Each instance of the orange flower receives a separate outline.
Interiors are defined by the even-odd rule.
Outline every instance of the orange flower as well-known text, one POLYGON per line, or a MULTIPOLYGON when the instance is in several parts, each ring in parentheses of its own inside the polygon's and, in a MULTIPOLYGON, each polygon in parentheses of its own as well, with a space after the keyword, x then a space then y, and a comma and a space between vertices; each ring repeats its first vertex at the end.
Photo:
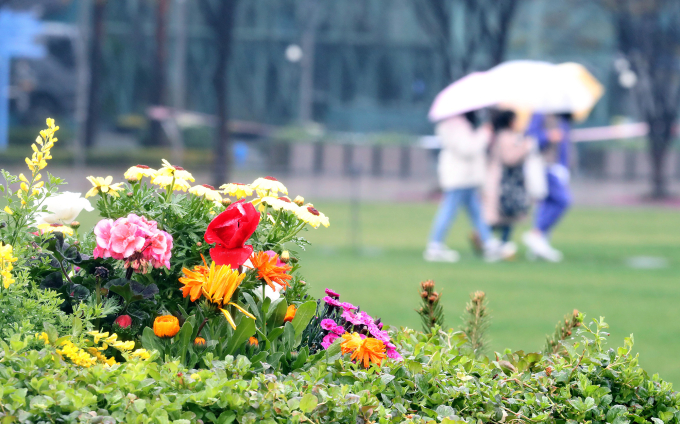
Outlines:
POLYGON ((185 298, 190 294, 191 301, 195 301, 201 296, 203 283, 209 274, 209 267, 202 265, 197 265, 191 270, 183 268, 184 277, 178 279, 185 286, 181 288, 183 295, 185 298))
POLYGON ((348 353, 353 352, 361 346, 363 340, 357 332, 351 333, 351 334, 347 332, 341 337, 345 340, 341 344, 341 350, 343 355, 348 353))
POLYGON ((258 346, 259 344, 258 339, 254 337, 250 337, 248 342, 250 346, 258 346))
POLYGON ((258 278, 265 281, 272 290, 276 291, 275 283, 283 287, 289 287, 288 281, 292 279, 292 277, 286 273, 292 269, 290 265, 276 266, 278 255, 271 257, 265 252, 257 252, 251 256, 250 260, 254 268, 258 270, 258 278))
POLYGON ((346 333, 342 336, 344 340, 341 344, 341 348, 342 354, 346 354, 352 352, 351 360, 357 359, 359 363, 363 363, 364 368, 368 368, 371 362, 375 363, 376 365, 380 366, 382 361, 386 356, 384 343, 380 340, 373 338, 368 338, 362 339, 358 333, 346 333))
POLYGON ((290 322, 294 319, 296 312, 297 309, 295 305, 289 305, 287 309, 284 319, 284 323, 286 322, 290 322))
POLYGON ((245 277, 245 274, 237 272, 239 270, 232 270, 229 265, 216 265, 214 261, 208 268, 204 258, 204 266, 195 266, 193 272, 185 268, 183 270, 185 277, 178 279, 184 286, 182 289, 184 298, 191 294, 191 300, 196 301, 203 295, 209 302, 217 306, 223 314, 234 330, 236 326, 228 310, 222 309, 227 305, 233 306, 250 318, 255 319, 255 317, 240 306, 235 303, 231 302, 232 296, 245 277))
POLYGON ((153 330, 155 335, 159 337, 166 338, 172 338, 179 332, 180 328, 178 318, 172 315, 165 315, 157 317, 154 321, 153 330))
POLYGON ((204 338, 200 337, 196 337, 194 341, 194 345, 203 347, 206 346, 206 341, 204 338))

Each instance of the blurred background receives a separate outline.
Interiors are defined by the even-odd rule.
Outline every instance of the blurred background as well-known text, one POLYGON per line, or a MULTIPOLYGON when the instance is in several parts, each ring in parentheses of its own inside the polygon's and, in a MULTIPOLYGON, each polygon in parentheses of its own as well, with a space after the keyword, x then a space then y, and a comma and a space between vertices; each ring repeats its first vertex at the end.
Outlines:
POLYGON ((67 191, 84 191, 89 185, 86 175, 122 177, 122 171, 138 163, 156 167, 163 157, 192 171, 198 183, 249 182, 261 175, 272 175, 286 183, 292 196, 302 195, 330 217, 332 227, 307 233, 313 248, 300 253, 314 295, 329 286, 390 324, 417 327, 418 282, 432 278, 441 287, 448 325, 457 326, 469 292, 485 290, 493 312, 492 349, 538 350, 560 318, 576 307, 591 318, 605 315, 612 328, 612 346, 621 345, 623 337, 633 333, 645 368, 680 383, 680 364, 672 359, 680 346, 680 251, 678 222, 680 165, 676 126, 680 101, 680 3, 676 0, 239 0, 0 0, 0 166, 18 172, 33 140, 49 115, 62 127, 50 172, 68 180, 67 191), (606 91, 586 120, 572 130, 572 186, 575 204, 551 241, 565 254, 560 264, 528 262, 521 254, 516 261, 489 265, 473 255, 466 239, 470 229, 462 219, 448 239, 464 256, 459 264, 426 263, 421 258, 439 195, 436 170, 437 144, 432 142, 433 126, 426 118, 434 97, 450 83, 468 74, 516 59, 582 63, 606 91))

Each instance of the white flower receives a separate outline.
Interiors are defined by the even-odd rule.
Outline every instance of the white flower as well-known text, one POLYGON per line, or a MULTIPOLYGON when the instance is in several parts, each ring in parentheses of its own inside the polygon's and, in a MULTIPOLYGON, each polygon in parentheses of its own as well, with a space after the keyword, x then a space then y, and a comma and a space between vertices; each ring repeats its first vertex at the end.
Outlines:
POLYGON ((274 290, 269 287, 269 285, 265 285, 265 297, 269 298, 272 302, 273 302, 281 297, 280 293, 281 287, 282 286, 276 286, 278 290, 274 290))
POLYGON ((81 193, 65 192, 57 195, 48 197, 43 203, 48 212, 40 212, 36 214, 37 225, 44 224, 58 224, 67 225, 72 223, 77 217, 83 209, 90 211, 94 210, 89 200, 81 197, 81 193))

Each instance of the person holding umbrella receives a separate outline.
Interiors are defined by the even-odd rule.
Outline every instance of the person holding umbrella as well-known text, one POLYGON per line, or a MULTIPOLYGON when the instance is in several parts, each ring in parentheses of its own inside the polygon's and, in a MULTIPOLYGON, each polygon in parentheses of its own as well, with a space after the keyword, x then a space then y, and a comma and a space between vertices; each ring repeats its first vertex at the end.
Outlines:
POLYGON ((446 237, 460 207, 464 206, 472 224, 478 234, 484 248, 485 260, 494 261, 500 259, 500 242, 494 238, 483 217, 479 191, 485 180, 486 166, 486 150, 492 135, 491 125, 485 124, 477 127, 476 112, 470 111, 460 115, 456 115, 439 121, 436 125, 436 133, 442 144, 438 165, 438 176, 443 195, 439 208, 434 220, 427 247, 423 255, 424 259, 431 262, 457 262, 460 257, 458 252, 449 248, 445 243, 446 237))
POLYGON ((573 116, 569 113, 550 115, 534 114, 527 130, 527 134, 536 138, 547 165, 547 175, 548 191, 547 195, 538 205, 535 217, 534 227, 531 231, 524 234, 523 240, 528 249, 529 258, 536 257, 551 262, 560 262, 563 258, 563 254, 552 246, 549 241, 549 235, 571 205, 571 193, 569 187, 569 132, 573 116))

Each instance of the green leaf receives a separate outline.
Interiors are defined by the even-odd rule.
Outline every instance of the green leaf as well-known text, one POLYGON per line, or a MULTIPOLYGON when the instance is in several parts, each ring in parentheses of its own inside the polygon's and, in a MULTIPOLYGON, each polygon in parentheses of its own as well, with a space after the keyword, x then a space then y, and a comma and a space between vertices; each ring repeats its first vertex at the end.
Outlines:
POLYGON ((252 296, 248 293, 244 292, 243 295, 244 298, 248 304, 250 308, 250 312, 256 317, 257 321, 257 323, 261 325, 263 321, 260 309, 255 301, 252 296))
POLYGON ((291 371, 297 370, 298 369, 304 366, 309 356, 309 348, 305 345, 298 353, 298 355, 296 359, 291 366, 291 371))
POLYGON ((179 349, 180 359, 181 357, 181 363, 186 365, 186 359, 188 352, 192 345, 193 326, 191 321, 187 320, 182 326, 179 333, 177 334, 176 349, 179 349))
POLYGON ((317 306, 315 301, 308 301, 300 306, 297 310, 294 318, 291 323, 295 331, 295 335, 296 339, 295 345, 297 345, 301 342, 302 333, 316 313, 316 308, 317 306))
POLYGON ((230 355, 234 353, 239 348, 252 336, 256 333, 255 320, 248 318, 244 316, 241 320, 236 329, 231 337, 228 342, 225 350, 223 353, 226 355, 230 355))
POLYGON ((58 332, 56 328, 50 323, 46 322, 43 322, 43 327, 48 337, 50 344, 55 345, 57 341, 58 337, 58 332))
POLYGON ((285 298, 282 297, 273 302, 268 313, 267 320, 267 325, 268 329, 272 329, 276 327, 281 326, 287 310, 288 304, 285 298))
POLYGON ((315 395, 309 393, 304 395, 300 401, 300 405, 299 406, 302 412, 306 413, 310 413, 315 409, 318 404, 318 400, 315 395))
POLYGON ((142 345, 145 349, 149 350, 155 350, 159 352, 162 360, 164 359, 164 346, 161 340, 154 334, 153 330, 149 327, 145 327, 142 334, 142 345))

